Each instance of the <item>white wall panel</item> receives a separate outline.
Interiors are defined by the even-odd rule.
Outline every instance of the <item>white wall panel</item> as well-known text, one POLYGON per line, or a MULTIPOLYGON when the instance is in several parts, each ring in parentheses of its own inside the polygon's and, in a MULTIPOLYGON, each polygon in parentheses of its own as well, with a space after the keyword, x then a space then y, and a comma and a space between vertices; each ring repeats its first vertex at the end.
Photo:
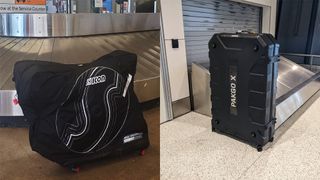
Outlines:
POLYGON ((189 92, 188 77, 187 66, 186 57, 185 44, 184 40, 179 40, 179 46, 180 48, 173 49, 171 44, 171 40, 165 40, 166 47, 167 61, 170 81, 171 91, 172 102, 182 99, 186 97, 189 97, 189 92))
POLYGON ((182 9, 182 5, 181 0, 161 0, 161 11, 163 27, 165 41, 166 53, 166 57, 167 61, 171 93, 172 102, 174 102, 184 98, 189 97, 189 88, 187 66, 186 53, 184 36, 184 31, 182 9), (178 39, 179 43, 179 48, 172 48, 172 39, 178 39))
POLYGON ((161 5, 161 10, 163 22, 164 34, 165 39, 184 39, 183 23, 182 12, 181 0, 162 0, 160 1, 161 5))

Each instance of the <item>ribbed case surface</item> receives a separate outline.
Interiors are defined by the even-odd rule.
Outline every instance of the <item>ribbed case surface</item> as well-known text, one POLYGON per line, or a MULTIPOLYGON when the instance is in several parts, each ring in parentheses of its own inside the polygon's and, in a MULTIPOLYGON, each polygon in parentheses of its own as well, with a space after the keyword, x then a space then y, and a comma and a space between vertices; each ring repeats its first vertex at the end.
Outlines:
POLYGON ((237 138, 245 141, 261 150, 266 143, 273 140, 275 125, 275 102, 279 55, 279 44, 276 43, 274 38, 269 34, 247 34, 243 33, 231 34, 222 33, 224 34, 215 34, 209 42, 209 50, 211 81, 210 85, 212 94, 211 96, 212 104, 212 127, 214 131, 225 133, 237 138))

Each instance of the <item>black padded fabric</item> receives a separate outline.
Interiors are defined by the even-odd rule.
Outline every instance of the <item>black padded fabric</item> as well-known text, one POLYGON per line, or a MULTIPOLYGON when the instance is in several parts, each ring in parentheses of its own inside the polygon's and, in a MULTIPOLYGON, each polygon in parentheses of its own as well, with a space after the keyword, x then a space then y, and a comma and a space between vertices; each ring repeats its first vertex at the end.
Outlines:
POLYGON ((62 165, 73 165, 100 158, 107 156, 116 155, 131 151, 137 151, 149 147, 148 130, 139 103, 133 89, 133 81, 136 70, 137 56, 134 54, 123 51, 115 51, 106 55, 91 63, 85 64, 69 65, 49 62, 28 60, 16 63, 14 69, 14 78, 18 95, 19 102, 26 118, 31 122, 29 132, 31 148, 45 157, 62 165))

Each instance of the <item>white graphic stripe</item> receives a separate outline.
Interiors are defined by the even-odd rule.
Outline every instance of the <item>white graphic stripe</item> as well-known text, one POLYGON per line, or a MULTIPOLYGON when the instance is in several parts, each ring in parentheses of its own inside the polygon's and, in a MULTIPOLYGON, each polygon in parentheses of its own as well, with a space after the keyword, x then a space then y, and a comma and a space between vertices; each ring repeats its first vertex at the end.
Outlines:
MULTIPOLYGON (((74 132, 74 128, 68 130, 73 130, 73 131, 69 132, 67 131, 65 135, 61 134, 60 138, 64 139, 63 135, 66 139, 62 141, 64 142, 68 139, 67 146, 71 150, 75 152, 82 153, 87 153, 93 150, 101 142, 103 138, 105 138, 107 130, 111 128, 111 135, 115 129, 114 126, 115 122, 117 119, 113 118, 112 119, 113 111, 111 111, 110 103, 108 99, 109 98, 104 99, 105 106, 107 100, 108 112, 109 115, 108 118, 107 128, 106 126, 102 135, 102 137, 100 133, 100 137, 98 141, 88 150, 84 152, 80 152, 72 150, 71 146, 75 136, 80 136, 87 132, 86 130, 89 128, 90 114, 85 111, 88 109, 87 98, 88 89, 86 87, 84 91, 84 93, 82 97, 81 106, 78 102, 77 104, 80 106, 77 106, 78 111, 79 111, 83 110, 85 117, 85 127, 81 133, 77 134, 70 134, 69 139, 68 137, 67 139, 68 133, 74 132)), ((110 96, 111 91, 120 87, 123 85, 122 81, 119 82, 119 73, 113 69, 101 66, 97 66, 99 67, 95 67, 93 71, 92 70, 93 68, 87 70, 80 75, 77 79, 69 93, 69 94, 66 100, 61 105, 61 107, 69 100, 71 95, 79 80, 84 74, 90 72, 88 71, 92 71, 90 75, 90 77, 94 74, 97 69, 100 68, 99 72, 103 69, 108 69, 112 71, 116 74, 117 74, 116 79, 116 86, 109 89, 106 97, 110 96)), ((123 127, 126 122, 128 116, 128 112, 130 107, 130 94, 129 92, 127 97, 126 95, 126 99, 128 99, 127 104, 127 111, 125 117, 121 126, 118 130, 118 131, 108 143, 99 149, 99 150, 106 147, 107 146, 116 138, 121 131, 123 127)), ((117 98, 121 97, 122 91, 120 89, 116 92, 117 93, 111 94, 111 98, 110 100, 112 104, 112 108, 116 103, 117 105, 116 98, 117 98)), ((84 126, 83 125, 83 116, 82 116, 76 119, 77 126, 76 124, 76 128, 77 127, 81 124, 80 127, 84 126), (79 123, 80 120, 81 123, 79 123)), ((55 124, 56 126, 56 130, 59 136, 58 126, 58 122, 59 108, 56 114, 56 120, 55 124)), ((71 124, 73 128, 75 125, 71 124)), ((67 130, 65 129, 62 131, 64 132, 67 130)))
POLYGON ((101 149, 107 146, 112 142, 113 142, 114 138, 115 139, 122 129, 127 119, 129 109, 130 105, 130 95, 128 92, 128 100, 127 111, 124 122, 123 123, 116 134, 106 145, 101 148, 99 149, 101 149))
MULTIPOLYGON (((104 136, 107 131, 107 130, 109 126, 111 115, 109 114, 108 119, 108 121, 107 128, 105 128, 103 133, 102 136, 100 136, 99 140, 88 150, 82 153, 87 153, 89 152, 97 146, 100 142, 104 136)), ((109 89, 106 96, 108 97, 111 90, 112 91, 113 89, 117 89, 118 87, 119 75, 117 74, 116 82, 116 86, 113 87, 109 89)), ((109 101, 107 101, 108 106, 108 110, 110 114, 111 110, 110 106, 109 101)))
MULTIPOLYGON (((81 74, 77 77, 76 81, 73 86, 69 92, 68 96, 64 102, 60 104, 62 105, 59 106, 63 106, 67 101, 70 97, 79 80, 81 76, 82 76, 86 73, 92 69, 89 69, 87 70, 81 74)), ((58 124, 58 118, 59 110, 58 108, 56 115, 56 119, 55 123, 56 129, 57 134, 59 135, 58 127, 57 122, 58 124)), ((61 135, 63 135, 62 133, 61 135)))
MULTIPOLYGON (((90 87, 86 87, 84 91, 85 91, 82 97, 81 103, 82 105, 83 113, 85 117, 85 128, 83 128, 83 129, 80 133, 76 134, 70 134, 68 141, 66 144, 66 146, 69 146, 70 141, 72 138, 73 137, 81 136, 86 130, 87 128, 88 123, 88 119, 86 109, 84 103, 84 97, 87 92, 88 92, 88 88, 90 87)), ((90 78, 98 68, 97 66, 92 72, 89 77, 90 78)))

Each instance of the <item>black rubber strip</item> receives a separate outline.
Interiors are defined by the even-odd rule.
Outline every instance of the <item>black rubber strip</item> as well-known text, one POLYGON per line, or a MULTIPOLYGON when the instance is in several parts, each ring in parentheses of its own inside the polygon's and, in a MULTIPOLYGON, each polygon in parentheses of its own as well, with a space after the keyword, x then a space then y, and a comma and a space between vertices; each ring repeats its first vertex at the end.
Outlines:
POLYGON ((0 128, 5 128, 3 127, 12 128, 28 128, 30 123, 24 116, 0 116, 0 128))

